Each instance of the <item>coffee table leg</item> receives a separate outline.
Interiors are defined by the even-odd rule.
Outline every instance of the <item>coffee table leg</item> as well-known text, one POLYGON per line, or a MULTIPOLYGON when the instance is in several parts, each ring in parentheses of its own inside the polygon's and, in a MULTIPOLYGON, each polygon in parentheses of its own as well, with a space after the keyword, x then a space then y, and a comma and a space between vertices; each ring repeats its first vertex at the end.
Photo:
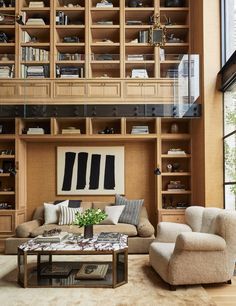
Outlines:
POLYGON ((113 254, 113 288, 121 285, 128 282, 128 250, 123 250, 121 251, 115 251, 113 254))
POLYGON ((28 275, 27 262, 27 253, 20 250, 18 250, 18 282, 22 287, 26 288, 27 286, 28 275))

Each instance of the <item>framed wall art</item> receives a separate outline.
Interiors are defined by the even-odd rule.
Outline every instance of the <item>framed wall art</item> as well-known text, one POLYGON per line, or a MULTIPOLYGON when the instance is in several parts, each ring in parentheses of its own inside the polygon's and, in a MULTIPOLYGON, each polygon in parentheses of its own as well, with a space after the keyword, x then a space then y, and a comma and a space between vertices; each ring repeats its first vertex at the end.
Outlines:
POLYGON ((74 147, 57 147, 57 195, 97 195, 124 194, 124 146, 115 146, 109 147, 105 146, 89 147, 91 146, 83 147, 78 146, 74 147))

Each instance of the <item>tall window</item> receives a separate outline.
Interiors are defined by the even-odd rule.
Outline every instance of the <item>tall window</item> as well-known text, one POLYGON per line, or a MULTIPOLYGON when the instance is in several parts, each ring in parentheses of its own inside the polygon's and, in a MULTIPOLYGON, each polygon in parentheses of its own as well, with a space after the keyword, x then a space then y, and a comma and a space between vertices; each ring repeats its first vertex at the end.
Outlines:
POLYGON ((223 82, 222 86, 224 93, 224 181, 225 209, 232 209, 236 210, 236 76, 234 64, 236 57, 236 0, 222 0, 222 62, 224 65, 222 69, 223 82))

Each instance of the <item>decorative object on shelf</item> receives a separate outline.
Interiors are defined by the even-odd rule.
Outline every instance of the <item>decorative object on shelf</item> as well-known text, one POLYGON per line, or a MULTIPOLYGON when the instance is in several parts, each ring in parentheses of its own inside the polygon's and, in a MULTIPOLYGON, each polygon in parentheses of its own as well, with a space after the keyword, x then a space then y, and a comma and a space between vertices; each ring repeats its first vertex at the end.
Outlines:
POLYGON ((166 42, 166 27, 160 24, 160 16, 158 15, 153 15, 150 20, 150 21, 152 24, 152 25, 149 30, 149 44, 153 45, 154 46, 164 47, 164 46, 166 42))
POLYGON ((13 205, 9 203, 5 202, 1 202, 0 205, 0 209, 4 209, 2 210, 7 209, 12 209, 13 207, 13 205))
POLYGON ((63 42, 68 43, 76 43, 80 42, 80 40, 78 36, 67 36, 63 37, 63 42))
POLYGON ((143 4, 141 0, 130 0, 128 4, 129 7, 143 7, 143 4))
POLYGON ((165 0, 165 6, 168 7, 183 7, 184 3, 184 1, 182 0, 165 0))
POLYGON ((96 7, 113 7, 113 3, 109 2, 106 0, 100 0, 102 1, 98 3, 97 2, 96 7))
POLYGON ((93 226, 94 224, 98 224, 102 221, 107 217, 107 214, 103 211, 100 209, 98 209, 90 208, 81 213, 81 212, 76 213, 75 216, 75 220, 73 224, 76 225, 78 225, 80 227, 84 227, 84 237, 85 239, 92 238, 93 236, 93 226))
POLYGON ((161 171, 159 167, 158 167, 154 170, 154 174, 157 175, 161 175, 161 171))
MULTIPOLYGON (((4 32, 0 32, 0 43, 7 43, 8 41, 8 37, 6 33, 4 32)), ((0 23, 1 21, 1 14, 0 16, 0 23)))
POLYGON ((184 184, 181 183, 181 181, 170 181, 168 185, 167 183, 167 190, 170 191, 174 191, 172 192, 179 191, 184 191, 186 189, 184 184))
POLYGON ((167 170, 168 172, 172 172, 172 167, 173 169, 172 164, 167 164, 166 168, 167 166, 167 170))
POLYGON ((132 69, 131 78, 148 78, 148 74, 146 69, 132 69))
POLYGON ((0 13, 0 24, 14 24, 15 22, 21 25, 24 25, 23 19, 21 15, 8 14, 4 13, 0 13))
POLYGON ((172 33, 168 35, 167 40, 168 43, 182 43, 185 42, 181 39, 177 37, 174 37, 176 36, 172 33))
POLYGON ((172 123, 170 127, 170 132, 173 133, 178 133, 179 130, 178 125, 177 123, 172 123))
POLYGON ((114 128, 110 127, 112 128, 107 127, 106 128, 100 131, 98 131, 98 134, 114 134, 114 128))
POLYGON ((109 266, 109 264, 104 264, 98 263, 100 264, 89 263, 85 263, 87 264, 82 264, 82 266, 75 276, 75 279, 104 279, 108 270, 109 266))
POLYGON ((178 154, 183 155, 181 154, 185 155, 187 153, 185 151, 179 148, 170 148, 167 153, 167 154, 180 155, 178 154))
POLYGON ((110 195, 118 193, 124 194, 124 146, 107 146, 83 147, 79 146, 77 147, 57 147, 57 194, 60 195, 103 195, 110 195))
POLYGON ((180 169, 180 164, 176 162, 172 164, 172 168, 173 172, 181 172, 180 169))

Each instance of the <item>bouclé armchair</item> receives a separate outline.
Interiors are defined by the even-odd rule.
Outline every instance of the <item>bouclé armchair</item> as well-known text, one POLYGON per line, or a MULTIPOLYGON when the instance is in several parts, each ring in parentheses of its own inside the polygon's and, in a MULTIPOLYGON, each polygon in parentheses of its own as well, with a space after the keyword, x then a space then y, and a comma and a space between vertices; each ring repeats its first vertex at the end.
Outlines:
POLYGON ((151 265, 164 281, 170 284, 170 289, 175 290, 177 285, 201 284, 212 283, 231 282, 234 271, 236 256, 236 212, 223 210, 218 208, 206 208, 193 206, 186 209, 185 214, 186 224, 182 224, 165 222, 159 222, 157 229, 157 237, 150 247, 149 256, 151 265))

